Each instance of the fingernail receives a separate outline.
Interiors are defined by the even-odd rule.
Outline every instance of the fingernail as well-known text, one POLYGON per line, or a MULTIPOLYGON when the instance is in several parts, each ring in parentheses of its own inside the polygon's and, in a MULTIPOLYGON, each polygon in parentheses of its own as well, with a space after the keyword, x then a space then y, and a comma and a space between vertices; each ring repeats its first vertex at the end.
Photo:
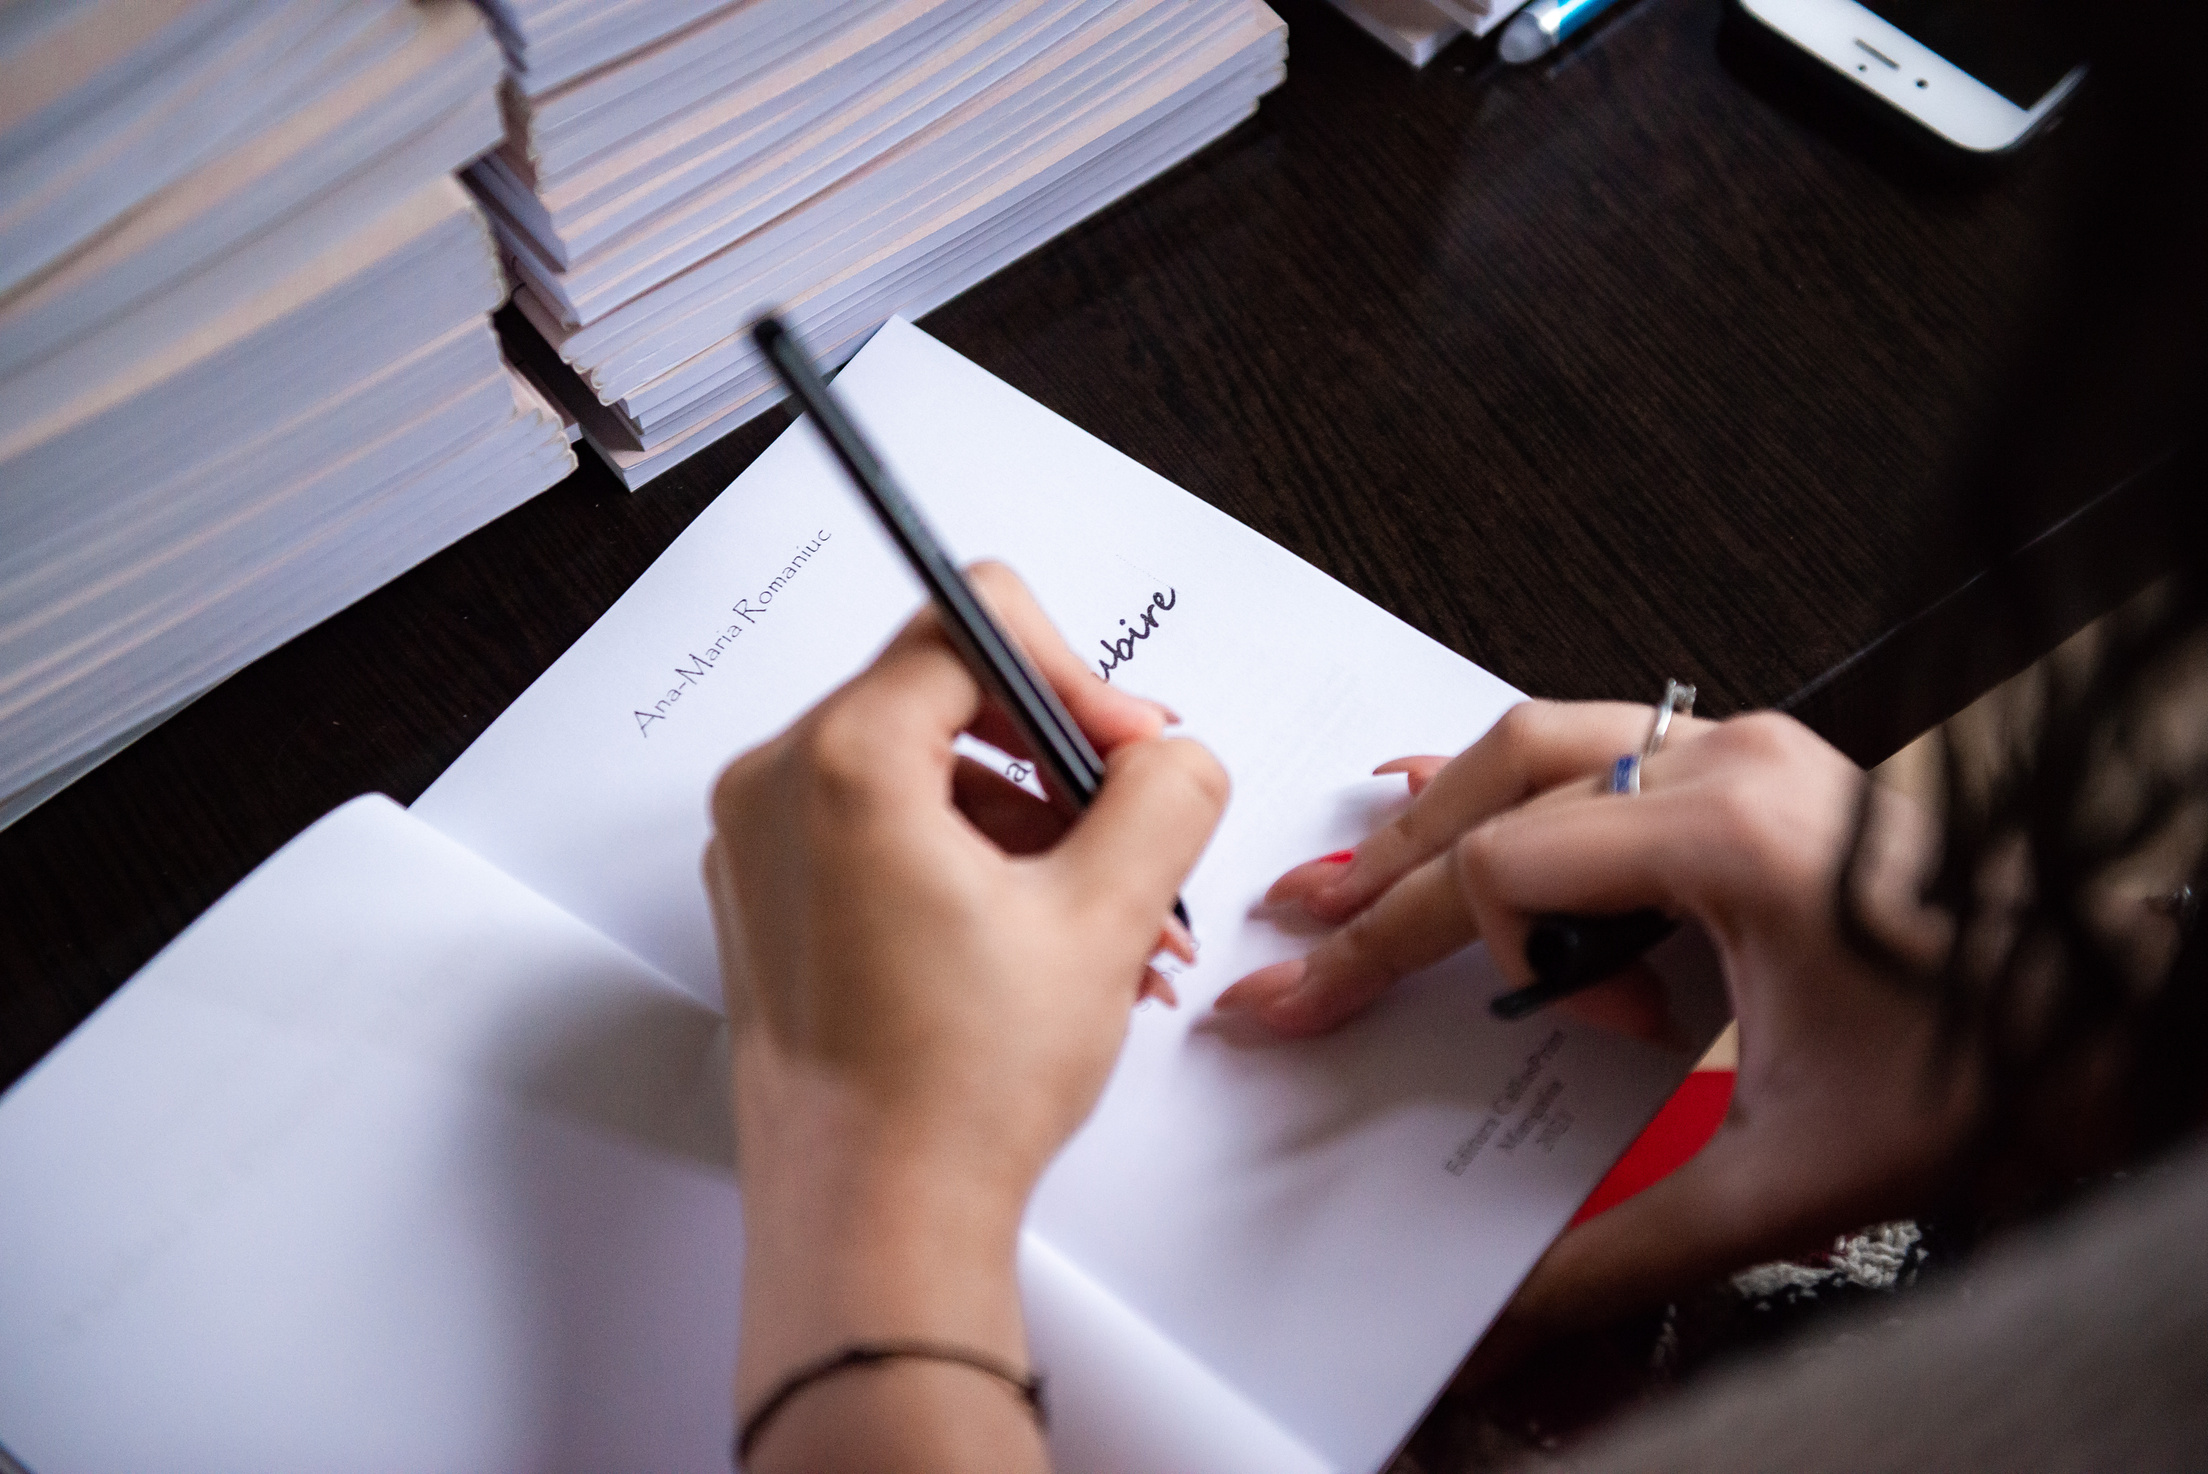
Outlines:
POLYGON ((1294 990, 1304 976, 1307 964, 1302 958, 1262 968, 1231 985, 1215 999, 1214 1010, 1226 1012, 1253 1012, 1265 1008, 1294 990))
POLYGON ((1155 968, 1145 967, 1143 987, 1138 995, 1138 1003, 1155 999, 1169 1008, 1177 1009, 1180 1001, 1177 992, 1170 981, 1155 968))
POLYGON ((1430 775, 1421 772, 1424 760, 1416 756, 1404 756, 1382 763, 1373 770, 1373 776, 1405 775, 1410 795, 1416 797, 1430 781, 1430 775))
POLYGON ((1149 704, 1161 713, 1167 725, 1181 725, 1183 720, 1175 710, 1161 702, 1150 700, 1149 704))
POLYGON ((1344 850, 1298 864, 1275 879, 1262 898, 1259 910, 1269 912, 1285 907, 1296 913, 1308 912, 1309 903, 1319 896, 1329 894, 1344 882, 1349 862, 1354 858, 1354 850, 1344 850))
POLYGON ((1191 933, 1180 923, 1177 917, 1168 916, 1161 927, 1161 946, 1185 963, 1193 965, 1197 959, 1197 944, 1191 933))

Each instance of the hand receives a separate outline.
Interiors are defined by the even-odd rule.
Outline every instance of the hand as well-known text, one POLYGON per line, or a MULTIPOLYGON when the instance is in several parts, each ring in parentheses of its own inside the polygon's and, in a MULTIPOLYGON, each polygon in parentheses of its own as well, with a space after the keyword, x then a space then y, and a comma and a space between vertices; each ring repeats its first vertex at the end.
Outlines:
MULTIPOLYGON (((1498 966, 1517 985, 1531 981, 1522 946, 1533 917, 1546 912, 1616 913, 1647 905, 1699 921, 1717 945, 1740 1028, 1741 1059, 1732 1115, 1705 1150, 1673 1176, 1564 1237, 1543 1261, 1499 1329, 1502 1346, 1598 1322, 1738 1267, 1813 1246, 1849 1229, 1921 1209, 1962 1144, 1976 1090, 1958 1067, 1942 1074, 1931 1002, 1853 948, 1837 930, 1837 883, 1867 779, 1856 767, 1794 720, 1768 712, 1721 722, 1675 719, 1666 749, 1644 764, 1639 797, 1608 793, 1610 764, 1644 740, 1650 709, 1631 705, 1526 703, 1455 760, 1406 759, 1387 767, 1412 775, 1414 801, 1344 862, 1307 862, 1276 881, 1268 900, 1337 927, 1305 958, 1258 971, 1226 991, 1218 1004, 1294 1035, 1326 1030, 1355 1014, 1399 977, 1485 937, 1498 966)), ((1876 788, 1864 904, 1878 935, 1913 959, 1937 957, 1946 944, 1940 918, 1915 900, 1932 842, 1926 819, 1900 796, 1876 788)), ((1572 1000, 1579 1011, 1636 1018, 1649 1006, 1629 976, 1572 1000)))
MULTIPOLYGON (((1225 775, 1198 745, 1160 739, 1165 713, 1100 681, 1068 650, 1009 571, 984 564, 972 580, 1105 756, 1106 777, 1097 801, 1070 826, 1047 806, 952 751, 953 738, 968 730, 1009 751, 1019 744, 946 642, 932 612, 917 617, 869 668, 774 740, 736 760, 717 782, 706 865, 732 1032, 734 1105, 745 1202, 747 1257, 737 1405, 747 1411, 792 1367, 850 1341, 915 1336, 976 1347, 1025 1364, 1012 1259, 1027 1198, 1042 1169, 1089 1112, 1112 1067, 1172 900, 1224 809, 1225 775)), ((943 1437, 986 1436, 1008 1414, 1021 1437, 1027 1418, 1005 1391, 971 1371, 914 1362, 820 1383, 779 1416, 757 1457, 823 1468, 836 1448, 876 1467, 915 1467, 928 1443, 909 1423, 926 1409, 878 1418, 853 1415, 853 1400, 876 1395, 978 1399, 981 1414, 929 1423, 943 1437), (884 1431, 879 1448, 847 1441, 884 1431)), ((980 1454, 946 1445, 941 1460, 954 1465, 980 1454)))

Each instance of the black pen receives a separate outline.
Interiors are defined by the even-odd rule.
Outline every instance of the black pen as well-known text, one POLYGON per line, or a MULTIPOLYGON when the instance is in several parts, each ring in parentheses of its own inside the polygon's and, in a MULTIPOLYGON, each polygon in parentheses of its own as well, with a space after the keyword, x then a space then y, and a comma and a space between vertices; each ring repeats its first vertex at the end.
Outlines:
POLYGON ((1557 913, 1540 917, 1528 931, 1524 956, 1536 979, 1535 983, 1494 997, 1489 1008, 1495 1017, 1512 1022, 1550 1003, 1588 988, 1615 975, 1677 929, 1678 921, 1651 907, 1618 915, 1596 916, 1557 913))
MULTIPOLYGON (((1536 981, 1491 999, 1490 1012, 1508 1022, 1521 1019, 1542 1007, 1612 977, 1678 929, 1679 921, 1654 908, 1643 908, 1617 915, 1547 914, 1535 919, 1524 945, 1524 957, 1536 981)), ((1674 714, 1691 714, 1696 694, 1695 686, 1668 681, 1641 752, 1622 756, 1614 763, 1609 786, 1613 794, 1636 796, 1640 793, 1641 765, 1663 747, 1674 714)))
MULTIPOLYGON (((1020 732, 1060 807, 1075 814, 1093 803, 1103 781, 1103 763, 1052 687, 1041 677, 981 601, 913 505, 853 425, 808 354, 774 314, 755 322, 751 335, 907 559, 936 606, 949 639, 979 683, 1020 732)), ((1185 904, 1176 897, 1172 913, 1183 927, 1193 929, 1185 904)))

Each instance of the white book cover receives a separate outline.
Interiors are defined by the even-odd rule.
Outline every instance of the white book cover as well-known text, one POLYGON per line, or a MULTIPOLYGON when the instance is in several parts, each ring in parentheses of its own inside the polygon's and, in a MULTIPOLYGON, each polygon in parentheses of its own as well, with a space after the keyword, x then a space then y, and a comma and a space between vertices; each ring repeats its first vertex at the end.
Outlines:
POLYGON ((644 269, 663 277, 745 235, 919 132, 1104 8, 1099 0, 1020 0, 951 35, 921 35, 831 79, 801 78, 768 95, 736 128, 642 161, 620 153, 556 185, 529 190, 502 152, 476 171, 488 190, 564 278, 644 269))
MULTIPOLYGON (((918 314, 946 300, 1146 180, 1240 121, 1281 74, 1283 28, 1270 12, 1252 5, 1216 33, 1205 48, 1175 54, 1176 68, 1134 87, 1106 87, 1102 103, 1072 121, 1068 132, 1028 134, 1016 162, 948 178, 970 182, 968 195, 930 205, 864 255, 831 238, 814 262, 789 265, 780 280, 756 281, 709 311, 692 306, 684 322, 639 343, 642 356, 623 363, 630 373, 649 370, 681 350, 660 340, 749 316, 757 303, 776 303, 837 362, 891 313, 918 314)), ((584 409, 585 431, 632 489, 778 398, 764 365, 740 333, 730 333, 619 401, 620 419, 611 425, 584 409)), ((525 288, 516 300, 555 344, 565 341, 525 288)), ((609 368, 598 370, 602 394, 609 368)))
MULTIPOLYGON (((563 266, 539 256, 533 239, 507 232, 507 242, 540 296, 570 328, 587 331, 609 318, 629 320, 655 311, 647 299, 670 287, 687 298, 733 285, 779 255, 789 234, 809 232, 822 217, 900 208, 900 178, 949 148, 962 153, 976 130, 988 133, 1008 114, 1041 98, 1064 93, 1068 114, 1096 106, 1095 90, 1116 75, 1131 90, 1146 73, 1191 58, 1173 54, 1176 40, 1189 52, 1251 8, 1230 0, 1191 6, 1171 0, 1132 0, 1096 11, 1077 6, 1079 28, 1068 35, 1050 28, 1045 51, 1012 48, 1016 70, 988 67, 983 91, 957 90, 956 105, 946 112, 929 107, 907 121, 893 114, 891 132, 832 152, 833 173, 803 200, 784 200, 780 218, 762 218, 749 208, 745 190, 804 164, 804 155, 821 141, 803 137, 791 140, 798 157, 762 157, 763 176, 744 175, 711 186, 694 199, 670 207, 563 266)), ((1045 135, 1073 127, 1074 117, 1055 114, 1030 126, 1045 135)), ((578 350, 577 365, 596 357, 592 350, 578 350)))
POLYGON ((441 175, 330 245, 271 232, 252 248, 233 253, 207 275, 224 275, 223 288, 166 294, 43 359, 34 369, 0 380, 0 530, 6 529, 16 503, 73 495, 132 474, 156 455, 177 468, 214 456, 443 334, 469 314, 490 312, 507 293, 487 226, 467 193, 441 175))
MULTIPOLYGON (((1190 33, 1165 4, 1123 6, 905 145, 759 233, 588 327, 571 329, 536 309, 547 305, 535 276, 523 294, 525 311, 595 392, 639 425, 660 404, 687 404, 723 387, 729 374, 764 368, 740 332, 741 321, 767 304, 803 311, 803 302, 840 278, 908 263, 943 234, 983 221, 1103 156, 1225 77, 1240 75, 1252 48, 1277 64, 1285 27, 1260 4, 1207 7, 1195 13, 1211 22, 1190 33)), ((1248 94, 1253 101, 1268 77, 1259 72, 1248 94)))
POLYGON ((186 278, 280 226, 326 244, 360 227, 399 199, 493 147, 503 134, 495 99, 501 58, 469 0, 385 0, 378 21, 329 62, 312 93, 287 115, 141 203, 108 230, 18 292, 0 296, 0 379, 91 330, 156 293, 176 289, 186 278))
POLYGON ((11 6, 0 24, 0 134, 11 154, 32 152, 112 104, 158 70, 170 68, 248 10, 248 0, 48 0, 45 4, 11 6))
MULTIPOLYGON (((378 461, 361 454, 395 432, 448 411, 498 377, 501 362, 495 336, 481 314, 472 314, 423 347, 382 366, 331 399, 316 403, 218 458, 177 469, 147 467, 140 476, 103 484, 93 496, 32 502, 10 525, 11 537, 0 544, 0 653, 40 623, 65 618, 72 603, 94 597, 103 585, 143 581, 158 567, 186 556, 193 541, 228 518, 244 515, 268 497, 300 494, 285 489, 315 486, 314 501, 326 506, 344 504, 351 479, 387 477, 394 470, 388 457, 432 454, 431 447, 402 443, 378 461)), ((472 429, 504 418, 504 405, 494 398, 472 429)), ((0 655, 0 691, 8 688, 12 662, 0 655)), ((180 572, 181 582, 200 581, 180 572)))
MULTIPOLYGON (((761 272, 724 286, 718 298, 724 315, 741 303, 779 303, 803 315, 934 256, 949 242, 1007 218, 1028 201, 1101 168, 1108 170, 1115 155, 1151 129, 1180 134, 1195 143, 1191 104, 1222 91, 1246 108, 1277 77, 1285 29, 1270 12, 1254 5, 1178 45, 1129 63, 1131 74, 1113 71, 1075 98, 1052 92, 1026 99, 1028 108, 1006 110, 1000 129, 943 141, 945 146, 908 159, 904 184, 919 186, 890 192, 892 202, 875 205, 838 193, 850 213, 827 211, 823 231, 790 232, 788 254, 763 263, 761 272)), ((622 411, 647 431, 666 408, 694 399, 702 388, 723 386, 730 368, 767 380, 766 366, 740 332, 720 335, 705 352, 683 352, 715 318, 710 314, 638 339, 631 352, 592 363, 592 382, 602 393, 619 388, 622 411)))
POLYGON ((709 105, 827 38, 852 29, 893 0, 756 0, 549 94, 517 101, 514 110, 518 136, 510 142, 514 158, 527 164, 536 184, 574 173, 582 163, 621 144, 665 128, 690 111, 709 105))
POLYGON ((302 88, 310 88, 325 63, 374 22, 382 0, 253 0, 124 87, 113 89, 103 75, 83 79, 83 90, 107 94, 104 104, 72 119, 68 126, 22 150, 0 149, 0 292, 11 291, 40 274, 142 201, 282 112, 302 88))
MULTIPOLYGON (((811 245, 841 239, 846 262, 900 218, 920 212, 992 168, 1016 179, 1013 161, 1057 138, 1079 133, 1096 110, 1133 95, 1162 72, 1218 60, 1218 44, 1247 14, 1239 4, 1187 7, 1164 0, 1138 0, 1113 6, 1082 6, 1069 17, 1076 25, 1029 33, 979 59, 980 66, 918 109, 883 119, 891 125, 801 181, 813 186, 801 201, 779 196, 776 215, 721 213, 734 198, 718 189, 659 216, 541 285, 576 308, 578 353, 596 363, 608 357, 604 349, 579 347, 647 333, 646 318, 672 327, 660 303, 745 292, 811 245)), ((804 160, 766 160, 769 169, 804 160)))
MULTIPOLYGON (((1171 167, 1196 148, 1229 130, 1254 111, 1256 93, 1273 82, 1240 90, 1230 82, 1188 105, 1185 116, 1157 125, 1112 153, 1106 161, 1024 203, 1018 210, 965 232, 954 248, 933 254, 855 299, 836 299, 833 315, 807 319, 826 360, 839 363, 857 350, 885 319, 898 314, 920 314, 950 299, 1171 167)), ((715 395, 687 427, 673 430, 650 451, 616 448, 613 440, 593 445, 633 491, 717 436, 772 406, 781 396, 774 385, 763 383, 727 398, 715 395)))
MULTIPOLYGON (((1261 61, 1211 83, 1083 166, 990 210, 938 217, 886 250, 782 301, 785 313, 819 341, 826 360, 838 363, 861 345, 889 316, 919 316, 964 291, 1154 177, 1251 114, 1257 92, 1279 80, 1276 65, 1268 76, 1261 61)), ((627 474, 647 460, 706 443, 695 436, 720 432, 779 401, 780 388, 763 364, 737 359, 729 370, 666 395, 624 401, 620 422, 629 427, 643 459, 615 456, 617 469, 627 474)))
POLYGON ((791 39, 797 43, 771 52, 771 66, 733 81, 733 85, 637 136, 584 141, 577 148, 563 149, 557 132, 540 139, 534 129, 511 140, 505 154, 532 187, 552 190, 588 166, 599 177, 615 179, 651 172, 690 149, 741 133, 747 122, 778 101, 804 102, 807 88, 833 88, 840 74, 857 68, 863 76, 870 59, 901 54, 935 22, 953 16, 976 0, 897 0, 859 15, 855 23, 841 27, 811 24, 791 39))
POLYGON ((343 456, 297 467, 283 483, 243 497, 214 496, 215 506, 190 509, 175 536, 134 561, 99 570, 42 603, 24 605, 11 588, 0 621, 0 826, 11 823, 88 767, 249 662, 364 596, 444 547, 564 478, 576 463, 558 412, 499 360, 488 325, 477 319, 472 342, 446 343, 423 377, 448 388, 441 401, 413 416, 366 424, 343 456), (458 384, 436 370, 486 366, 480 377, 458 384))
POLYGON ((1454 17, 1437 9, 1426 0, 1331 0, 1335 8, 1384 46, 1415 67, 1422 67, 1465 30, 1454 17))
MULTIPOLYGON (((1165 171, 1250 116, 1259 95, 1281 80, 1280 60, 1259 55, 1175 99, 1172 108, 1082 167, 996 213, 956 216, 783 306, 814 338, 826 362, 841 363, 892 315, 917 316, 949 300, 1165 171)), ((717 437, 780 400, 770 376, 740 361, 649 432, 649 450, 627 416, 601 408, 591 419, 593 445, 632 491, 717 437)), ((534 304, 526 288, 515 299, 535 323, 534 304)))
POLYGON ((490 0, 512 59, 517 91, 532 99, 612 66, 666 38, 712 23, 727 11, 758 0, 592 0, 557 0, 545 5, 524 0, 490 0))

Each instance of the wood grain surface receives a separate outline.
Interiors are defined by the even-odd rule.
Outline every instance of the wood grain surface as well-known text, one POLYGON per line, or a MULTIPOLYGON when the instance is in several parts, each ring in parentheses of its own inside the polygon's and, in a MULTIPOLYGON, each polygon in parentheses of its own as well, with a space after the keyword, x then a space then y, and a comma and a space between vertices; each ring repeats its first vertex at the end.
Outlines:
MULTIPOLYGON (((1719 0, 1627 0, 1554 65, 1510 72, 1469 41, 1414 74, 1314 0, 1280 0, 1294 39, 1289 79, 1253 120, 1204 154, 924 320, 927 329, 996 374, 1524 689, 1562 697, 1651 698, 1667 675, 1698 683, 1705 713, 1784 701, 1880 642, 1970 572, 1926 546, 1929 511, 2053 260, 2051 212, 2090 128, 2090 109, 1999 176, 1962 181, 1922 167, 1721 39, 1719 0)), ((0 1084, 13 1080, 248 869, 329 808, 365 790, 410 800, 619 595, 787 421, 777 410, 632 497, 592 460, 569 480, 242 672, 0 836, 0 1084)), ((1856 703, 1825 716, 1857 757, 1882 757, 1915 729, 1856 703)), ((1296 680, 1295 632, 1282 630, 1278 674, 1296 680)))

